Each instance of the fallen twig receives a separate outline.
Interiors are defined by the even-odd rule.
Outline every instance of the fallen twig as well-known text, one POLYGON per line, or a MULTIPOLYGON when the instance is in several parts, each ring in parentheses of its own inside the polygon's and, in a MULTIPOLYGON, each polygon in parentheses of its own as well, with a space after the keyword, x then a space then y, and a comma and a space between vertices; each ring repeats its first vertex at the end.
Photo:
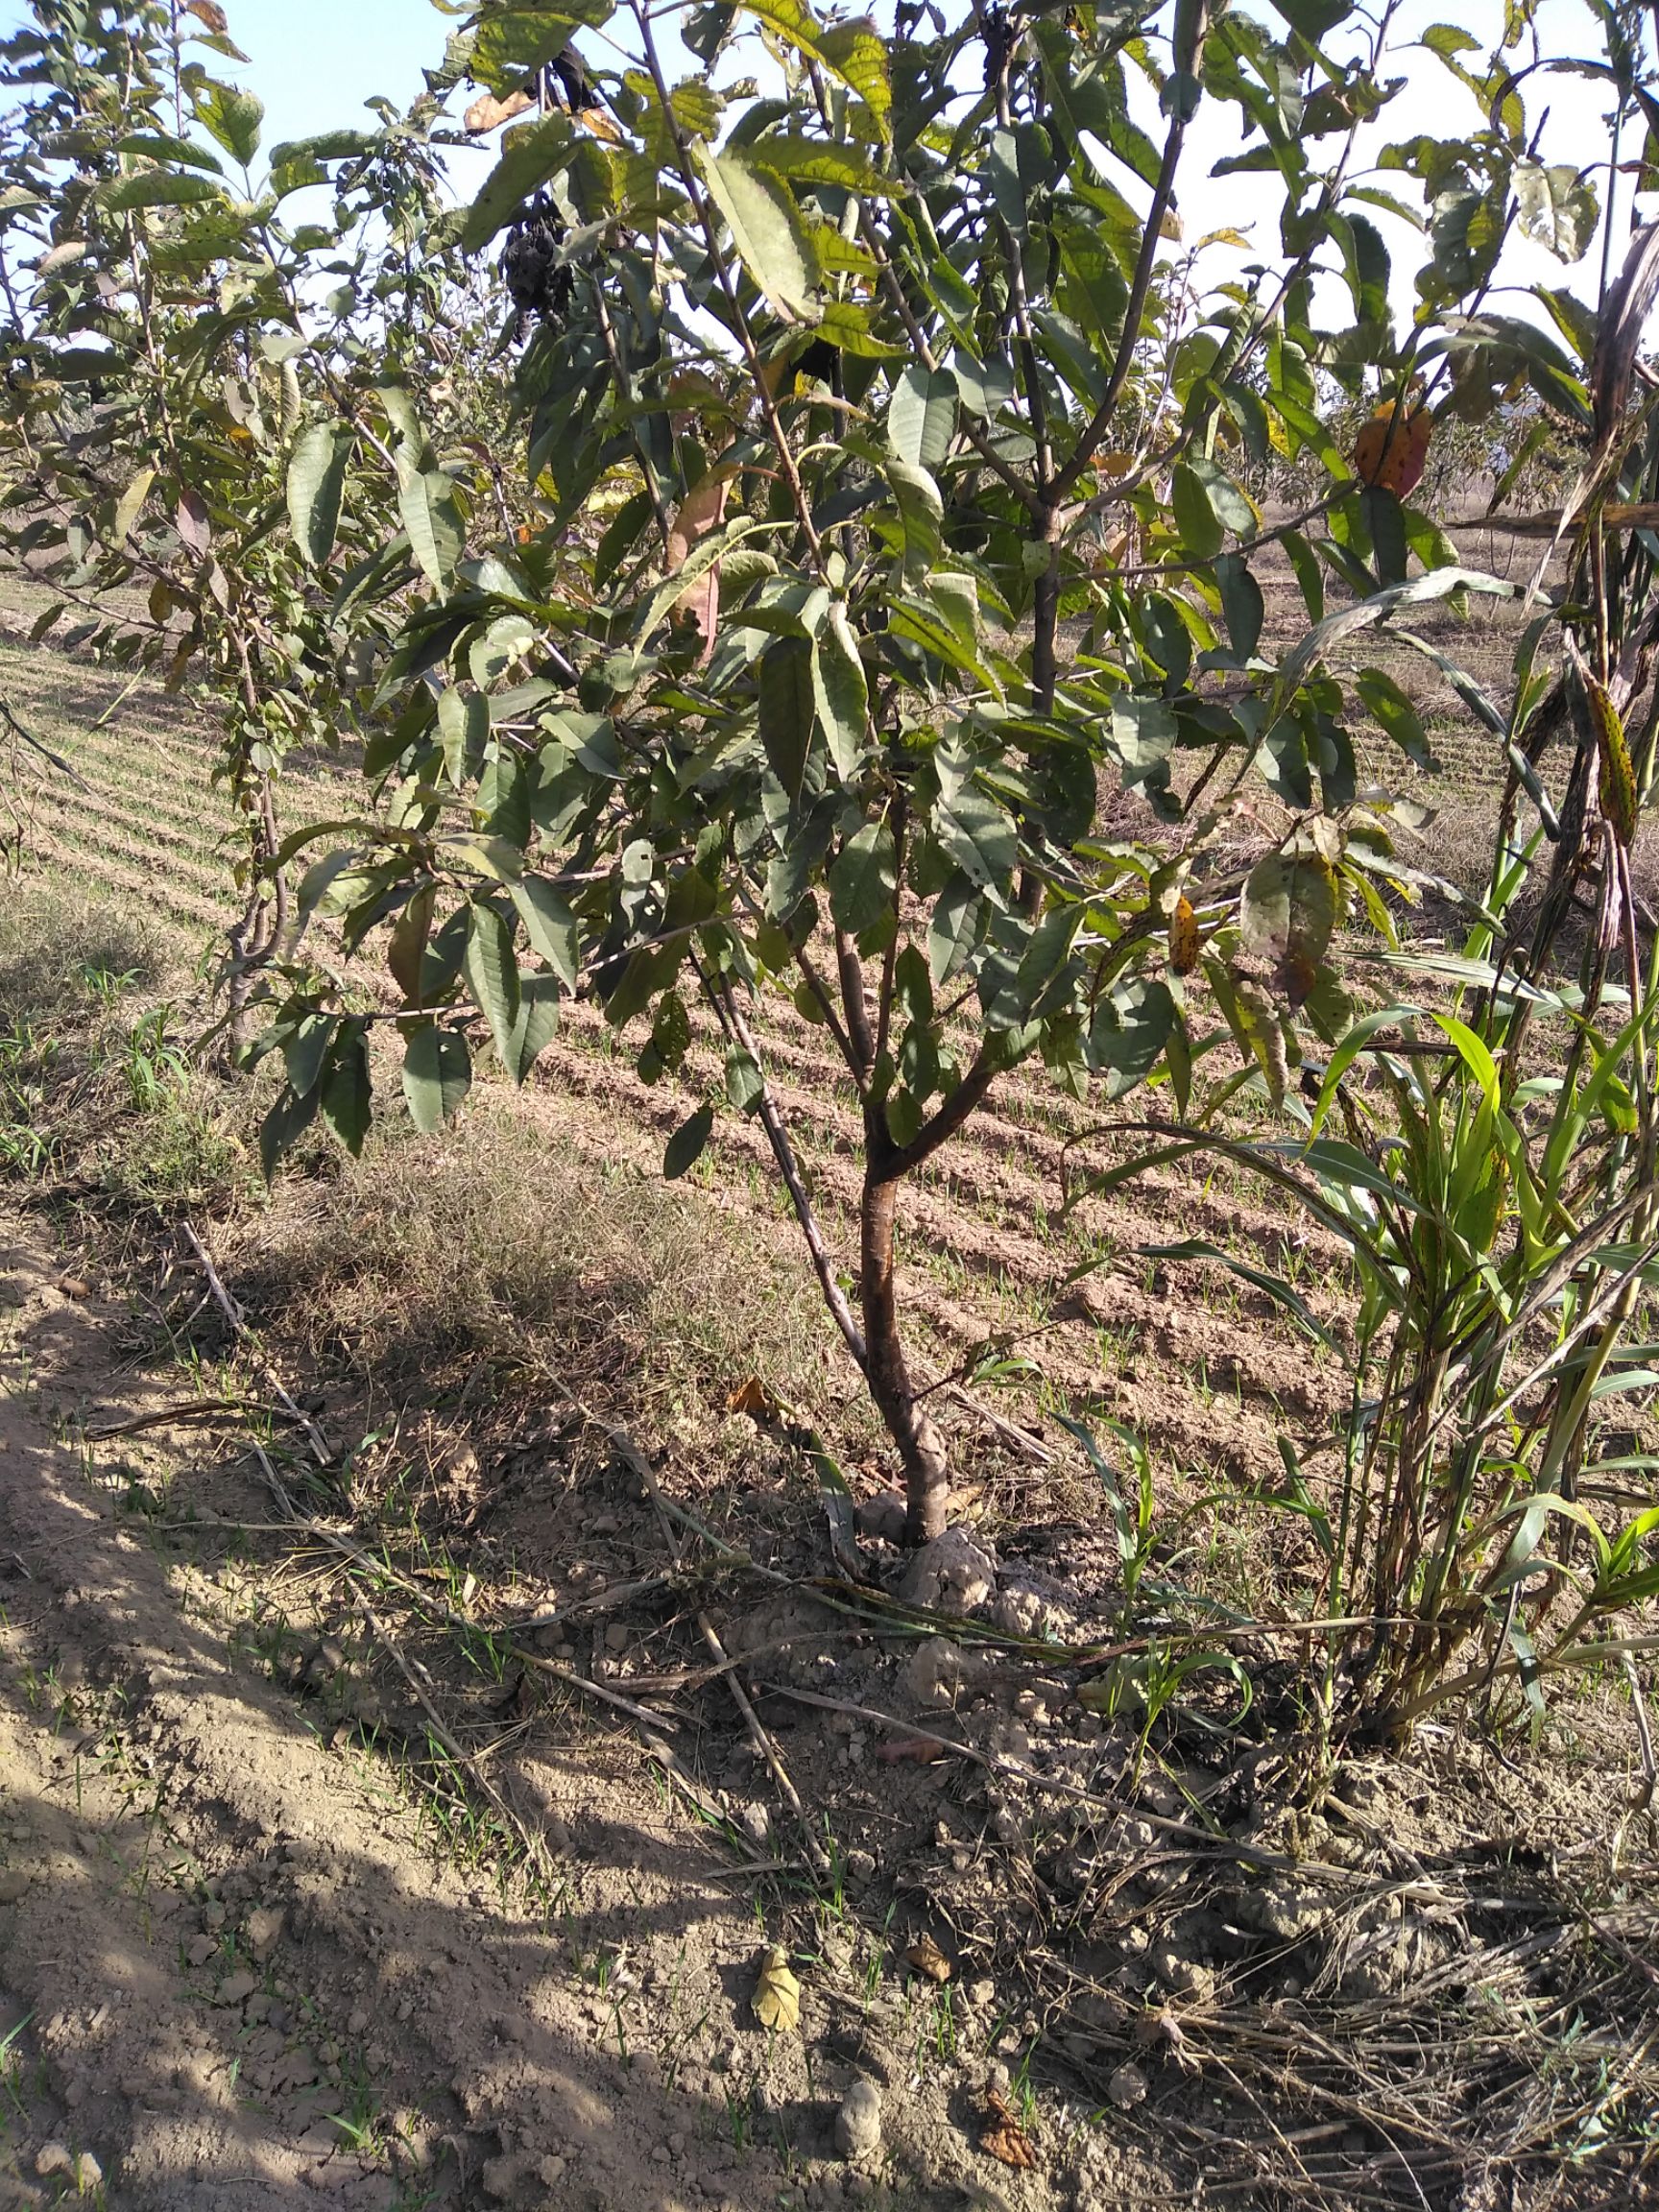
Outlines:
POLYGON ((329 1467, 334 1456, 316 1423, 298 1406, 265 1359, 240 1308, 224 1286, 210 1256, 189 1221, 181 1223, 182 1232, 204 1274, 208 1288, 236 1338, 252 1341, 260 1359, 266 1382, 290 1418, 303 1430, 320 1467, 329 1467))

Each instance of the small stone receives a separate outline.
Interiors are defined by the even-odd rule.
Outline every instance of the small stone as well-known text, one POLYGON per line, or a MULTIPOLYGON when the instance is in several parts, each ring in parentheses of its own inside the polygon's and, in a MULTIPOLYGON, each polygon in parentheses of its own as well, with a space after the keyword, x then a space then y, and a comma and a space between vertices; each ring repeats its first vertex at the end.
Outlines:
POLYGON ((55 2141, 48 2141, 37 2153, 35 2162, 35 2172, 39 2178, 46 2178, 57 2174, 72 2174, 74 2166, 72 2155, 66 2147, 55 2141))
POLYGON ((872 1853, 860 1848, 854 1848, 846 1854, 844 1863, 846 1876, 851 1881, 862 1884, 874 1879, 877 1869, 877 1863, 872 1853))
POLYGON ((853 2084, 842 2103, 835 2121, 835 2141, 840 2153, 850 2161, 870 2159, 880 2148, 882 2126, 880 2095, 874 2083, 860 2079, 853 2084))
POLYGON ((993 2063, 987 2073, 987 2089, 990 2094, 1005 2096, 1011 2086, 1011 2073, 1006 2063, 999 2060, 993 2063))
POLYGON ((72 2175, 78 2193, 83 2196, 89 2196, 101 2189, 104 2177, 100 2163, 90 2152, 81 2152, 73 2161, 72 2175))
POLYGON ((20 1869, 2 1869, 0 1873, 0 1905, 9 1905, 17 1902, 25 1893, 29 1886, 29 1876, 20 1869))
POLYGON ((517 2158, 504 2155, 485 2161, 480 2177, 484 2195, 501 2202, 510 2202, 517 2193, 525 2172, 517 2158))
POLYGON ((744 1805, 739 1815, 740 1823, 745 1833, 757 1846, 763 1847, 770 1841, 772 1827, 770 1814, 764 1804, 755 1801, 744 1805))
POLYGON ((282 1934, 285 1916, 281 1908, 262 1907, 250 1913, 247 1925, 248 1943, 254 1959, 262 1963, 272 1955, 282 1934))
POLYGON ((563 2155, 548 2155, 541 2160, 538 2170, 540 2181, 548 2189, 557 2189, 566 2173, 567 2161, 563 2155))
POLYGON ((223 2006, 237 2006, 243 2004, 258 1988, 258 1979, 251 1973, 241 1972, 228 1977, 218 1985, 215 2002, 223 2006))
POLYGON ((204 1911, 204 1925, 209 1932, 216 1932, 224 1927, 227 1917, 227 1911, 223 1904, 215 1900, 209 1902, 204 1911))
POLYGON ((990 1978, 974 1980, 967 1988, 967 1997, 970 2007, 975 2010, 986 2010, 996 2002, 996 1984, 990 1978))
POLYGON ((897 1545, 902 1542, 905 1531, 907 1513, 905 1499, 897 1490, 881 1490, 857 1503, 854 1514, 854 1525, 859 1535, 877 1541, 897 1545))
POLYGON ((996 1565, 990 1552, 962 1528, 953 1528, 922 1547, 913 1557, 900 1584, 900 1595, 908 1602, 935 1610, 966 1616, 996 1594, 996 1565))
POLYGON ((1120 2110, 1129 2111, 1143 2103, 1148 2093, 1148 2083, 1145 2074, 1138 2066, 1127 2062, 1114 2072, 1107 2084, 1109 2098, 1120 2110))
POLYGON ((619 1654, 627 1650, 631 1639, 628 1628, 622 1623, 613 1623, 606 1628, 604 1640, 606 1648, 613 1654, 619 1654))
POLYGON ((370 2016, 367 2010, 360 2008, 355 2009, 349 2014, 347 2024, 348 2033, 355 2037, 365 2033, 370 2024, 370 2016))

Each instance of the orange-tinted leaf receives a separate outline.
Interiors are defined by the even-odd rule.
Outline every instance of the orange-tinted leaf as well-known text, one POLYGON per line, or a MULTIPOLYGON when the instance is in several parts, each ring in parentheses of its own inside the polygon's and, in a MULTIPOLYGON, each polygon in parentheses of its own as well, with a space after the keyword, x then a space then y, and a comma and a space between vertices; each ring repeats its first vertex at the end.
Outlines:
POLYGON ((1020 2170, 1031 2170, 1037 2165, 1036 2155, 1022 2125, 1014 2110, 997 2091, 989 2090, 986 2099, 985 2124, 980 2139, 981 2149, 1001 2163, 1020 2170))
POLYGON ((780 1410, 779 1402, 757 1376, 752 1375, 728 1396, 728 1410, 758 1420, 774 1417, 780 1410))
POLYGON ((1196 966, 1200 948, 1200 933, 1194 909, 1185 895, 1180 895, 1171 913, 1168 928, 1168 951, 1170 966, 1177 974, 1186 975, 1196 966))
POLYGON ((1419 406, 1405 413, 1396 401, 1384 400, 1361 428, 1356 441, 1353 460, 1361 482, 1386 490, 1398 497, 1406 497, 1422 479, 1432 433, 1432 421, 1427 409, 1419 406))
POLYGON ((1273 971, 1272 990, 1293 1009, 1300 1007, 1311 994, 1317 982, 1318 971, 1315 962, 1304 953, 1287 952, 1273 971))
POLYGON ((925 1933, 904 1952, 905 1960, 916 1971, 934 1983, 943 1984, 950 1980, 951 1972, 950 1963, 930 1936, 925 1933))
POLYGON ((525 111, 534 105, 531 95, 520 88, 500 99, 488 91, 468 106, 463 118, 464 129, 470 134, 475 135, 486 133, 525 111))

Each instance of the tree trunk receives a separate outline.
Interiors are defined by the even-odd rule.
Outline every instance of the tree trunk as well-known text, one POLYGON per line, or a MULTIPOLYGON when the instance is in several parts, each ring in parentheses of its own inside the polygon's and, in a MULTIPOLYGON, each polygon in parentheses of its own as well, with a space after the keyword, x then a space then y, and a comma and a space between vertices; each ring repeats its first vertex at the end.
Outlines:
POLYGON ((866 1351, 866 1374, 871 1394, 901 1455, 905 1474, 908 1513, 907 1533, 912 1544, 929 1541, 945 1532, 949 1474, 944 1438, 927 1414, 917 1407, 899 1332, 894 1279, 894 1241, 898 1181, 878 1179, 874 1162, 865 1179, 860 1216, 861 1304, 866 1351))

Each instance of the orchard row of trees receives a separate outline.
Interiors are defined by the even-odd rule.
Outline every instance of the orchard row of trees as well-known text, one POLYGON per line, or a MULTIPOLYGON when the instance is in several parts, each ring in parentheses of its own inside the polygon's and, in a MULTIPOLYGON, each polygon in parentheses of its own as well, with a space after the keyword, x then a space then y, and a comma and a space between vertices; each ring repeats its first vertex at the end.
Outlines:
POLYGON ((459 1110, 480 1051, 522 1083, 573 995, 596 1000, 653 1081, 682 1067, 700 1005, 725 1041, 724 1085, 674 1135, 665 1169, 684 1173, 723 1111, 759 1118, 836 1326, 902 1459, 916 1540, 946 1526, 950 1458, 906 1366, 894 1260, 904 1186, 1024 1063, 1144 1132, 1132 1164, 1218 1148, 1310 1208, 1355 1254, 1354 1326, 1325 1335, 1356 1374, 1338 1479, 1316 1494, 1287 1443, 1286 1497, 1318 1531, 1329 1612, 1366 1611, 1355 1680, 1396 1719, 1470 1649, 1533 1681, 1571 1581, 1596 1622, 1640 1594, 1648 1524, 1595 1532, 1594 1572, 1551 1550, 1604 1383, 1652 1262, 1651 980, 1638 941, 1628 852, 1654 773, 1651 405, 1635 359, 1656 255, 1615 252, 1599 313, 1562 280, 1511 300, 1519 247, 1583 261, 1611 167, 1556 160, 1545 118, 1558 73, 1592 79, 1643 183, 1658 115, 1641 10, 1596 0, 1582 52, 1545 51, 1528 5, 1495 12, 1493 48, 1443 24, 1405 50, 1396 0, 899 6, 890 23, 817 13, 807 0, 494 0, 457 19, 414 105, 306 142, 265 146, 262 110, 217 0, 36 0, 2 58, 16 95, 0 136, 6 548, 58 594, 37 628, 213 696, 246 841, 225 981, 234 1052, 283 1070, 264 1134, 268 1166, 319 1117, 353 1151, 369 1128, 377 1032, 396 1037, 408 1113, 426 1130, 459 1110), (1354 1004, 1333 945, 1350 919, 1389 944, 1413 882, 1387 795, 1360 782, 1356 733, 1382 728, 1409 774, 1430 758, 1414 698, 1367 651, 1381 625, 1414 643, 1510 776, 1490 887, 1434 1012, 1354 1004), (1582 466, 1562 520, 1571 581, 1528 608, 1511 698, 1494 701, 1409 624, 1413 608, 1492 590, 1412 492, 1431 422, 1517 410, 1582 466), (766 1065, 763 1001, 779 989, 825 1031, 859 1106, 862 1185, 855 1268, 830 1250, 766 1065), (351 819, 286 831, 279 770, 297 745, 360 745, 363 805, 351 819), (1189 250, 1179 212, 1200 178, 1238 173, 1276 210, 1263 231, 1189 250), (1599 920, 1578 987, 1556 987, 1554 929, 1588 882, 1599 920), (1436 136, 1397 122, 1403 86, 1436 69, 1463 121, 1436 136), (472 204, 451 205, 445 161, 469 130, 502 134, 472 204), (1383 409, 1361 470, 1327 423, 1332 405, 1383 409), (1261 577, 1287 562, 1304 618, 1269 634, 1261 577), (1548 1021, 1556 1059, 1545 1092, 1522 1046, 1548 1021), (1246 486, 1295 481, 1297 511, 1264 510, 1246 486), (1543 745, 1565 733, 1566 788, 1545 789, 1543 745), (384 961, 387 989, 368 998, 343 963, 384 961), (1536 928, 1513 920, 1527 884, 1546 893, 1536 928), (1146 802, 1126 836, 1116 789, 1146 802))

